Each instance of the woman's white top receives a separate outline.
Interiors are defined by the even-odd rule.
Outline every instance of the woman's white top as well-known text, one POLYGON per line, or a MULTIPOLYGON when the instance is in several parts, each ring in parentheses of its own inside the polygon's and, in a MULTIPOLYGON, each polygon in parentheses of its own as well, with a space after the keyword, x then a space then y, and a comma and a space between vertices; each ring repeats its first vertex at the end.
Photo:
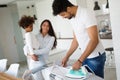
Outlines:
POLYGON ((40 45, 39 49, 34 51, 37 55, 45 54, 49 54, 49 53, 53 46, 55 39, 54 37, 47 34, 47 35, 43 37, 43 35, 39 33, 39 34, 36 35, 37 38, 40 44, 40 45))
MULTIPOLYGON (((55 39, 54 37, 47 34, 47 35, 43 37, 44 36, 40 33, 36 35, 36 37, 40 45, 39 44, 39 49, 38 47, 34 50, 33 51, 36 55, 49 54, 49 53, 53 46, 55 39)), ((29 49, 27 45, 28 44, 26 44, 23 49, 24 49, 24 53, 27 57, 28 52, 29 54, 29 49)))
POLYGON ((26 34, 25 32, 25 39, 26 45, 28 48, 28 53, 31 54, 35 54, 34 51, 35 50, 39 49, 40 44, 39 43, 35 35, 31 32, 27 32, 26 34))
MULTIPOLYGON (((82 54, 84 52, 88 44, 90 39, 88 33, 87 32, 87 28, 89 28, 94 25, 97 25, 96 20, 96 19, 93 12, 88 10, 89 9, 83 8, 82 8, 79 6, 76 13, 76 16, 69 21, 72 23, 72 24, 75 35, 79 44, 80 49, 81 47, 82 54)), ((88 56, 88 58, 92 58, 98 56, 99 55, 98 52, 103 53, 105 51, 101 42, 100 40, 98 44, 92 53, 88 56)))

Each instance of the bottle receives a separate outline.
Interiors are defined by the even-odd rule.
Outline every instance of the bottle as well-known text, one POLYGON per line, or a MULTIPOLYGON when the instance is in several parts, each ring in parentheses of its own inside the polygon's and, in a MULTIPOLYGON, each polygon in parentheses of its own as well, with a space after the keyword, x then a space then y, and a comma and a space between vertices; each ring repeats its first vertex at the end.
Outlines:
POLYGON ((107 8, 109 8, 109 4, 108 0, 107 1, 106 9, 107 8))
POLYGON ((95 4, 94 9, 95 10, 100 10, 100 6, 98 5, 98 1, 94 1, 96 2, 93 4, 95 4))

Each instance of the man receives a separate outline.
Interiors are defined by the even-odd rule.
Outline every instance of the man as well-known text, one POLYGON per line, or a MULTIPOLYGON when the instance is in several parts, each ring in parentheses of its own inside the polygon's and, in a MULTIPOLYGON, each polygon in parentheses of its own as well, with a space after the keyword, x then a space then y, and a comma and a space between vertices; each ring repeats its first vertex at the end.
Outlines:
POLYGON ((68 18, 70 21, 73 27, 74 35, 74 36, 71 46, 66 55, 63 59, 62 62, 63 67, 65 67, 69 58, 78 47, 78 45, 80 49, 81 48, 82 55, 79 58, 72 66, 72 67, 74 70, 78 70, 82 65, 87 65, 93 70, 95 74, 103 78, 104 78, 104 66, 106 58, 105 51, 102 44, 101 44, 100 40, 98 36, 97 25, 95 17, 93 13, 86 9, 79 6, 76 6, 71 3, 67 0, 54 0, 52 5, 53 13, 54 16, 59 15, 63 17, 64 18, 68 18))

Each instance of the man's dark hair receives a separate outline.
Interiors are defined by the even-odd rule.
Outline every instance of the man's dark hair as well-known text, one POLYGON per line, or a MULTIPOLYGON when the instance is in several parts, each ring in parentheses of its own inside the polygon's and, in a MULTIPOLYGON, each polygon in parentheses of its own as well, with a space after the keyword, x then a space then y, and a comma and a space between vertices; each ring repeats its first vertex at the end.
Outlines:
POLYGON ((28 27, 30 25, 34 23, 34 18, 33 17, 24 15, 23 17, 22 15, 22 17, 19 21, 18 23, 20 27, 22 27, 24 29, 28 27))
POLYGON ((54 0, 52 5, 53 13, 54 17, 55 16, 62 12, 67 11, 67 7, 75 6, 73 4, 67 0, 54 0))

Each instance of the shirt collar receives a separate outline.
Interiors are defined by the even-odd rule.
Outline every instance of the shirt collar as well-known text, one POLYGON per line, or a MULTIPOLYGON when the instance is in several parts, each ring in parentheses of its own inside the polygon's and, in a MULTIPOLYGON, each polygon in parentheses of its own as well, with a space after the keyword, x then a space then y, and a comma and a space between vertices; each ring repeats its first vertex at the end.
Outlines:
POLYGON ((40 33, 40 36, 44 38, 48 37, 50 35, 48 34, 47 34, 43 37, 42 33, 40 33))

